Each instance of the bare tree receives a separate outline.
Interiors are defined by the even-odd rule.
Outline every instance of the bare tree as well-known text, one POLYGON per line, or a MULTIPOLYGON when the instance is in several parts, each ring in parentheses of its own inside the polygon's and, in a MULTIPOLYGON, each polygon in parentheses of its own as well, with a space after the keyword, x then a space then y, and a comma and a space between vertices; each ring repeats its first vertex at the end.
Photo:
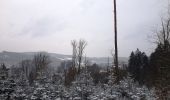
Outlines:
POLYGON ((33 64, 32 60, 27 60, 29 59, 21 61, 20 65, 21 71, 21 77, 23 82, 25 78, 27 81, 28 79, 29 85, 32 85, 34 80, 36 79, 36 73, 35 66, 33 64))
POLYGON ((42 76, 42 71, 46 68, 47 68, 51 61, 50 62, 50 58, 47 53, 43 52, 41 52, 36 54, 35 54, 33 59, 33 63, 35 67, 37 73, 38 72, 39 74, 39 71, 42 76))
POLYGON ((87 46, 87 42, 85 40, 81 39, 79 40, 78 49, 78 53, 77 58, 78 56, 77 60, 78 58, 78 74, 80 72, 81 62, 82 64, 82 59, 85 47, 87 46))
POLYGON ((82 39, 81 38, 77 44, 76 40, 72 40, 71 43, 71 44, 73 48, 72 61, 72 66, 74 67, 78 66, 78 74, 80 71, 80 69, 82 61, 84 50, 87 44, 88 43, 84 40, 82 39))
POLYGON ((30 60, 23 60, 22 62, 21 60, 20 66, 21 64, 21 68, 25 78, 28 79, 29 77, 29 76, 31 69, 32 65, 32 61, 30 60))
POLYGON ((72 40, 71 43, 73 49, 72 54, 72 67, 76 67, 77 63, 77 41, 76 40, 72 40))
POLYGON ((157 43, 158 44, 164 46, 164 48, 167 48, 166 45, 167 47, 170 42, 170 17, 166 18, 168 19, 162 19, 161 22, 161 29, 156 33, 157 37, 157 41, 156 39, 157 43))

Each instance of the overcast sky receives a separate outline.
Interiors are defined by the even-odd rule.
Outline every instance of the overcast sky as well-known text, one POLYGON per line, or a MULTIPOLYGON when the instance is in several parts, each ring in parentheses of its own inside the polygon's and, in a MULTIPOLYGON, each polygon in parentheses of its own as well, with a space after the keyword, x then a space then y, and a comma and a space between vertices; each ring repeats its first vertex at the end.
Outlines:
MULTIPOLYGON (((65 54, 71 54, 72 50, 70 43, 70 41, 74 39, 79 40, 80 38, 85 39, 88 43, 87 47, 85 51, 87 56, 94 56, 98 57, 105 56, 110 56, 110 50, 114 47, 113 10, 113 0, 0 0, 0 51, 13 51, 17 52, 36 51, 44 51, 65 54)), ((167 4, 167 0, 117 0, 118 18, 118 40, 119 56, 124 57, 128 57, 131 51, 138 48, 144 51, 148 54, 153 51, 154 47, 152 43, 148 41, 149 39, 148 37, 159 24, 161 18, 164 14, 167 4)))

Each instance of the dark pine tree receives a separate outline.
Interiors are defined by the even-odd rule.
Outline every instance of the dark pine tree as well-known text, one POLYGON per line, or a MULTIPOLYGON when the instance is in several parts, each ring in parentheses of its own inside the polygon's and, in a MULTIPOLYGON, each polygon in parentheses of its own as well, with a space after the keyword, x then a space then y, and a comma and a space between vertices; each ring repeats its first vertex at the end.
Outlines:
POLYGON ((158 44, 157 49, 156 47, 155 52, 152 53, 150 57, 150 73, 149 77, 150 75, 149 82, 151 83, 148 83, 152 86, 156 87, 159 92, 158 93, 160 98, 164 98, 164 100, 166 96, 167 98, 168 92, 169 90, 170 92, 170 47, 169 49, 170 45, 169 42, 163 45, 164 44, 158 44))
POLYGON ((128 69, 130 73, 133 73, 134 64, 135 56, 133 51, 132 51, 130 56, 129 59, 128 63, 129 61, 128 65, 128 69))
POLYGON ((132 51, 131 55, 130 55, 128 67, 130 73, 132 78, 136 81, 140 83, 138 84, 144 84, 145 81, 147 76, 148 64, 148 59, 147 55, 143 52, 141 52, 138 48, 135 52, 135 53, 132 51))

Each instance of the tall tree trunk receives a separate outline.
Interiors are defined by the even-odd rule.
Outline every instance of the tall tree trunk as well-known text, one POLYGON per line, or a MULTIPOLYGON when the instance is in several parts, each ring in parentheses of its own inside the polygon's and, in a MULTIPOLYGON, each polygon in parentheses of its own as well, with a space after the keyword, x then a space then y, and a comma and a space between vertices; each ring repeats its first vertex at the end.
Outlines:
POLYGON ((114 23, 115 37, 115 67, 116 73, 115 73, 117 77, 116 76, 116 81, 119 82, 119 78, 118 65, 118 52, 117 39, 117 13, 116 4, 116 0, 112 1, 114 2, 114 23))

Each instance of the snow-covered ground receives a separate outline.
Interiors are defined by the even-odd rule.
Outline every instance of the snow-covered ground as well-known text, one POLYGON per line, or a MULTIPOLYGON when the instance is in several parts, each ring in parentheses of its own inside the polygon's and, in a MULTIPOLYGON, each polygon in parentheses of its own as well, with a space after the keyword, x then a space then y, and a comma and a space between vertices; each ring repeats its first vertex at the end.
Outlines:
POLYGON ((155 100, 156 96, 153 89, 150 90, 144 86, 142 87, 135 83, 134 83, 132 79, 128 78, 121 81, 120 80, 120 84, 112 84, 112 83, 111 79, 107 84, 102 84, 100 83, 96 85, 94 85, 92 78, 88 78, 87 79, 86 74, 81 74, 80 76, 76 78, 76 81, 72 82, 72 85, 68 87, 64 86, 62 82, 55 81, 55 82, 47 78, 39 80, 36 80, 34 85, 30 86, 28 84, 26 81, 20 82, 22 81, 5 80, 1 80, 0 83, 0 100, 155 100))

